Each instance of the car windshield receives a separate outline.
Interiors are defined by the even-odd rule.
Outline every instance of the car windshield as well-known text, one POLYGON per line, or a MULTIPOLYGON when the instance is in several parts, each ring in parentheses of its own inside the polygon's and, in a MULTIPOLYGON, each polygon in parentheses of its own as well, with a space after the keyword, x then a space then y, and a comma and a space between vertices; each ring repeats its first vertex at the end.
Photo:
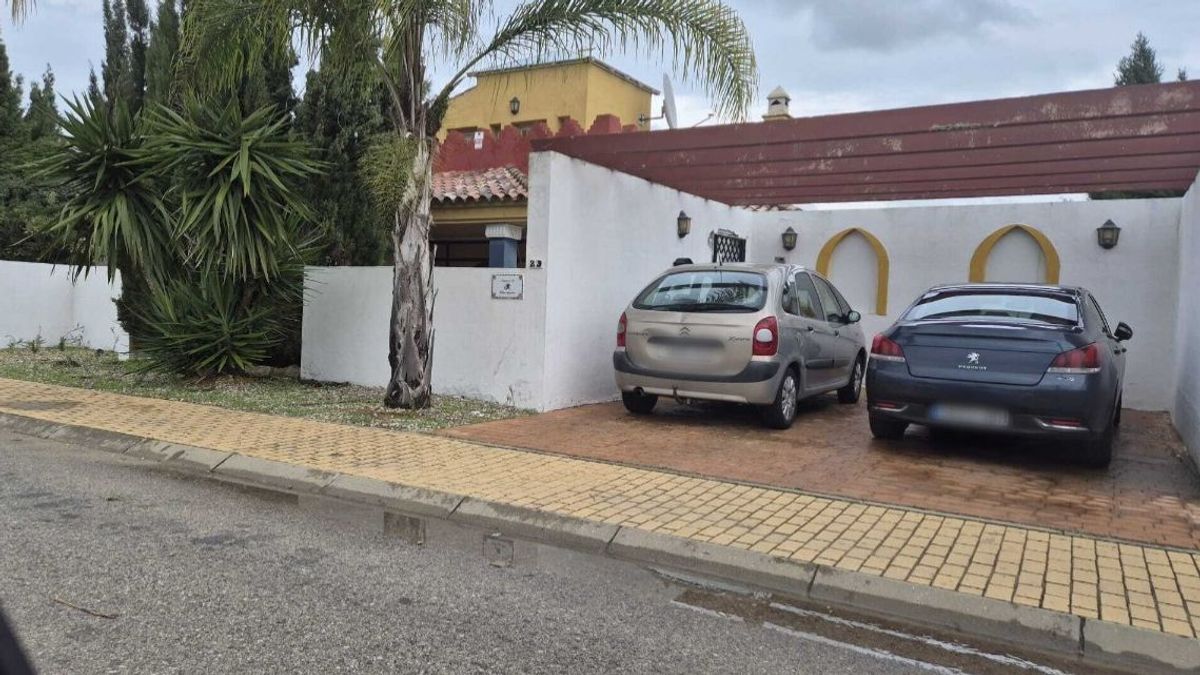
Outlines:
POLYGON ((1063 295, 1040 293, 1023 293, 1010 291, 947 290, 927 293, 905 314, 904 320, 927 320, 973 318, 995 318, 1074 326, 1079 322, 1078 306, 1073 298, 1063 295))
POLYGON ((767 295, 767 281, 762 274, 740 271, 716 270, 683 271, 669 274, 653 283, 640 294, 634 303, 634 308, 647 310, 701 312, 753 312, 763 308, 767 295))

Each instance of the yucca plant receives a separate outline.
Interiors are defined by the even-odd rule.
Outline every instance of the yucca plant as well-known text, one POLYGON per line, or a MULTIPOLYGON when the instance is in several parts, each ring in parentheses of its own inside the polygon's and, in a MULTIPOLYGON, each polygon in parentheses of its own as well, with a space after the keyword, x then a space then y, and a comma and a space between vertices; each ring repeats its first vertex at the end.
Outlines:
POLYGON ((63 139, 60 150, 35 163, 37 176, 59 186, 66 198, 58 218, 46 224, 44 230, 64 248, 75 273, 86 272, 94 265, 107 265, 110 280, 120 271, 129 274, 154 278, 160 273, 173 267, 170 218, 162 198, 162 186, 145 165, 143 148, 145 139, 135 119, 120 102, 110 114, 95 108, 90 100, 77 98, 67 104, 67 110, 60 120, 63 139))
POLYGON ((192 102, 180 113, 162 106, 151 110, 146 118, 146 141, 140 153, 153 173, 170 179, 170 195, 175 205, 174 234, 180 241, 185 263, 206 274, 219 274, 236 280, 271 279, 279 274, 280 261, 295 255, 296 223, 311 218, 298 188, 302 180, 319 172, 321 165, 312 156, 310 147, 287 134, 287 119, 266 107, 243 117, 235 100, 223 106, 203 105, 192 102))
POLYGON ((195 375, 201 377, 246 370, 266 358, 271 348, 282 336, 281 328, 271 321, 271 307, 267 305, 246 306, 243 301, 241 284, 216 276, 173 281, 151 290, 144 305, 137 310, 139 320, 147 329, 140 348, 146 359, 140 369, 195 375))
POLYGON ((246 72, 274 50, 279 57, 299 36, 302 49, 329 66, 358 74, 373 73, 387 93, 394 145, 385 157, 407 157, 408 163, 390 176, 397 186, 381 192, 393 196, 393 298, 388 357, 392 372, 384 402, 387 406, 420 408, 429 405, 433 334, 430 244, 430 187, 436 136, 453 92, 480 62, 518 63, 554 55, 631 48, 656 56, 669 51, 685 77, 694 77, 715 100, 718 111, 734 118, 743 115, 755 93, 757 74, 754 53, 745 27, 734 11, 718 0, 527 0, 499 17, 489 0, 190 0, 183 30, 182 78, 204 96, 227 96, 246 72), (436 87, 428 80, 434 61, 444 66, 450 77, 436 87), (361 46, 353 50, 328 49, 335 40, 361 46))

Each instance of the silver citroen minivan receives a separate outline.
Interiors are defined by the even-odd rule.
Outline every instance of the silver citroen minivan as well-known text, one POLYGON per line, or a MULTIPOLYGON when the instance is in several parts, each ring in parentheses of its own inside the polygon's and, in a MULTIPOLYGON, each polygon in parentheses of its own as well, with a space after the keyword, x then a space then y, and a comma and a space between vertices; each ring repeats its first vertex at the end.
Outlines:
POLYGON ((859 315, 829 281, 814 272, 792 264, 724 264, 681 265, 664 272, 639 294, 620 317, 613 360, 616 381, 627 409, 635 414, 650 414, 661 395, 681 400, 726 401, 759 405, 765 425, 775 428, 790 428, 800 399, 836 390, 840 402, 856 403, 860 395, 867 356, 859 315))

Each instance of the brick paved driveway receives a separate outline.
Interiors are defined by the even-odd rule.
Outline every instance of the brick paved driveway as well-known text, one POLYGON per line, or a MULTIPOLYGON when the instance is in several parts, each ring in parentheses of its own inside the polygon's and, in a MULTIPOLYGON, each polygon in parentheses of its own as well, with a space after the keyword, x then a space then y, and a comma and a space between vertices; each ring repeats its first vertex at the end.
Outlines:
POLYGON ((973 435, 932 438, 916 427, 902 442, 879 442, 869 436, 864 406, 840 406, 828 397, 804 405, 793 428, 785 432, 762 429, 751 409, 738 406, 683 407, 661 402, 653 417, 639 418, 628 414, 620 404, 602 404, 465 427, 445 432, 459 438, 588 458, 662 468, 722 478, 1116 538, 1193 549, 1200 548, 1200 480, 1181 459, 1183 449, 1165 414, 1126 411, 1114 461, 1108 470, 1087 469, 1073 464, 1064 447, 973 435))

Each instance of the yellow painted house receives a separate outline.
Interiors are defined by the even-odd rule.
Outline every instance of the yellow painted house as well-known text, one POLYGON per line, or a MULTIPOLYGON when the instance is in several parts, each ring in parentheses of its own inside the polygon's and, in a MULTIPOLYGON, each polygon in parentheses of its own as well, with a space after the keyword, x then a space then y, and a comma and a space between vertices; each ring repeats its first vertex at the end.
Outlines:
POLYGON ((432 238, 437 266, 524 267, 528 180, 522 168, 527 164, 527 153, 519 163, 503 156, 489 155, 487 147, 475 143, 486 134, 490 145, 507 126, 515 127, 523 137, 543 123, 555 135, 569 118, 586 129, 599 115, 614 115, 624 124, 648 129, 652 97, 660 92, 596 59, 587 57, 518 67, 472 72, 476 85, 452 97, 438 137, 442 142, 455 133, 479 150, 479 161, 457 170, 441 170, 433 175, 432 238))
MULTIPOLYGON (((489 130, 498 135, 504 126, 512 125, 527 130, 542 121, 556 134, 567 117, 585 126, 601 114, 615 115, 625 124, 635 124, 650 118, 652 97, 660 92, 594 58, 587 57, 518 67, 479 71, 471 74, 476 80, 476 85, 452 98, 439 135, 439 141, 454 132, 473 134, 478 130, 489 130)), ((649 122, 641 122, 641 127, 649 129, 649 122)))

